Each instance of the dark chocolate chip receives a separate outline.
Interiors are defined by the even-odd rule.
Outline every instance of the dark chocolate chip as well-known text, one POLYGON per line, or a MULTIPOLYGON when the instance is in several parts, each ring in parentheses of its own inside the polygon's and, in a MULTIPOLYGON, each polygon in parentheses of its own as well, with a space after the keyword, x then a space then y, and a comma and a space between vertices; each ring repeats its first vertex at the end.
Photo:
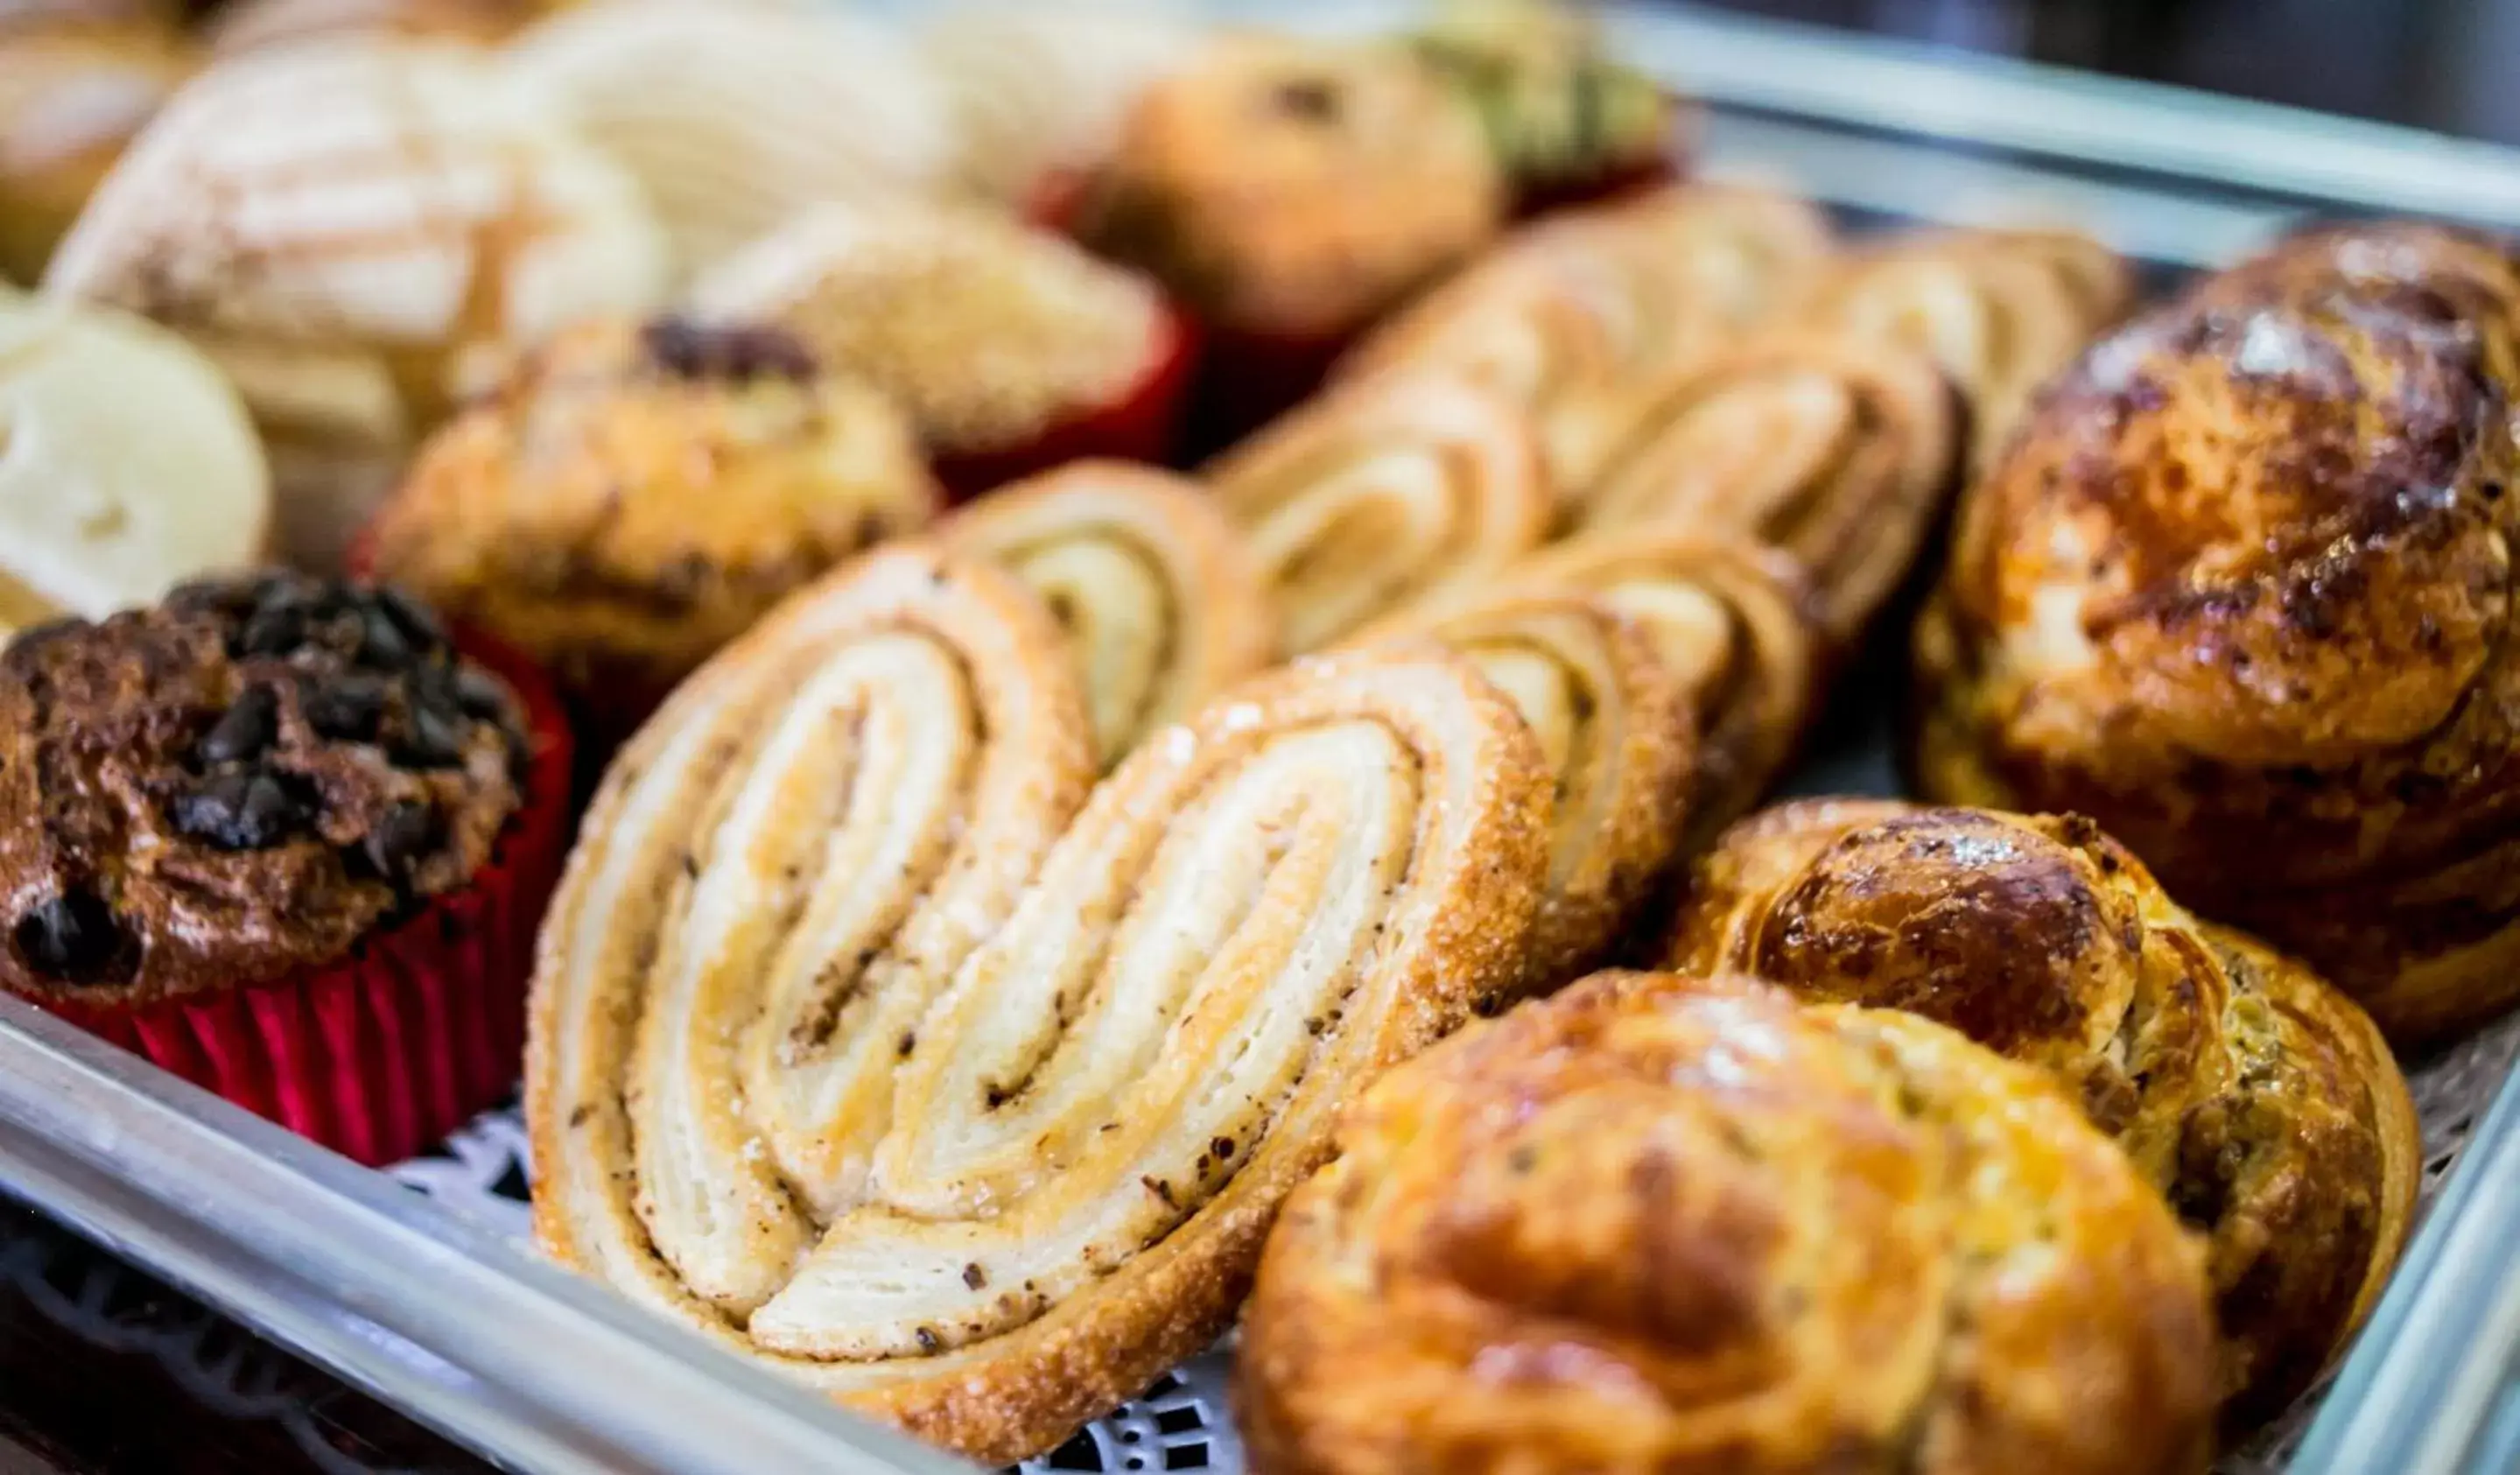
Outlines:
POLYGON ((262 755, 278 737, 278 695, 269 686, 258 685, 247 688, 198 744, 197 755, 202 764, 211 766, 247 762, 262 755))
POLYGON ((306 644, 307 624, 304 608, 295 606, 258 607, 245 622, 237 638, 235 648, 237 655, 274 657, 290 654, 306 644))
POLYGON ((309 818, 309 809, 285 782, 268 772, 230 772, 216 776, 194 790, 178 797, 172 806, 172 819, 179 833, 220 849, 233 851, 269 848, 284 841, 309 818))
POLYGON ((463 712, 472 718, 487 721, 502 721, 514 717, 510 693, 503 683, 483 669, 468 664, 458 667, 454 682, 454 695, 463 712))
POLYGON ((130 939, 106 902, 88 889, 73 887, 43 901, 20 918, 11 935, 17 951, 28 968, 59 982, 85 986, 122 982, 130 976, 137 959, 130 939))
POLYGON ((303 692, 302 704, 309 725, 322 737, 335 741, 373 742, 382 725, 389 691, 383 679, 358 673, 346 673, 311 684, 303 692))
POLYGON ((711 326, 673 316, 655 319, 643 328, 642 343, 651 360, 670 374, 689 380, 722 379, 742 381, 770 375, 799 380, 812 379, 819 369, 811 353, 799 339, 780 328, 763 325, 711 326))
POLYGON ((414 646, 396 620, 382 607, 372 606, 361 612, 361 636, 357 659, 365 665, 388 671, 399 671, 409 668, 415 657, 414 646))
POLYGON ((392 744, 391 752, 396 762, 415 768, 443 768, 459 764, 463 758, 466 728, 460 712, 451 712, 430 702, 415 701, 408 713, 400 738, 392 744))
POLYGON ((1273 104, 1282 114, 1313 122, 1328 122, 1336 118, 1340 111, 1340 100, 1335 86, 1327 79, 1312 78, 1287 81, 1275 90, 1273 104))
POLYGON ((440 816, 427 804, 406 801, 391 808, 360 845, 363 856, 373 872, 399 888, 408 888, 419 865, 436 844, 440 833, 440 816))
POLYGON ((398 586, 381 585, 372 592, 374 601, 396 624, 414 648, 425 652, 433 652, 446 647, 447 639, 445 628, 434 611, 398 586))

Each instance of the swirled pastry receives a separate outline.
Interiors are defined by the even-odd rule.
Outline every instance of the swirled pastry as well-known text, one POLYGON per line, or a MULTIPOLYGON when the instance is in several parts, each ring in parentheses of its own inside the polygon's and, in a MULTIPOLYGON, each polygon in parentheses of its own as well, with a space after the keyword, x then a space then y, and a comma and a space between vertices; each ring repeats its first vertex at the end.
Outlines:
POLYGON ((1758 984, 1609 972, 1456 1038, 1384 1078, 1342 1125, 1340 1157, 1292 1198, 1270 1240, 1244 1325, 1236 1403, 1257 1475, 1302 1472, 1599 1470, 1697 1475, 2038 1471, 2058 1475, 2192 1475, 2205 1469, 2213 1403, 2212 1323, 2197 1248, 2130 1165, 2046 1080, 1925 1019, 1896 1011, 1803 1006, 1758 984))
POLYGON ((2193 907, 2303 956, 2401 1040, 2432 1036, 2498 1011, 2520 995, 2520 654, 2509 634, 2514 456, 2507 388, 2489 373, 2488 341, 2452 291, 2380 281, 2269 295, 2213 286, 2197 300, 2145 315, 2096 345, 2046 394, 2007 454, 1969 494, 1947 576, 1917 631, 1920 777, 1935 797, 2003 808, 2072 810, 2095 817, 2193 907))
POLYGON ((1951 391, 1932 362, 1911 348, 1833 335, 1777 333, 1683 369, 1632 402, 1601 455, 1579 458, 1594 469, 1575 496, 1575 526, 1586 532, 1621 532, 1659 525, 1744 534, 1780 546, 1803 562, 1816 583, 1824 627, 1834 641, 1850 642, 1905 577, 1953 482, 1960 426, 1951 391))
POLYGON ((2240 933, 2197 920, 2173 902, 2136 859, 2088 821, 1834 799, 1782 805, 1735 826, 1695 869, 1665 961, 1678 971, 1743 969, 1816 999, 1920 1012, 2053 1075, 2209 1241, 2232 1421, 2244 1425, 2282 1410, 2307 1386, 2368 1312, 2397 1258, 2412 1209, 2422 1159, 2408 1087, 2367 1016, 2303 966, 2240 933))
POLYGON ((1407 603, 1476 586, 1545 540, 1552 505, 1530 422, 1510 401, 1462 380, 1437 377, 1396 376, 1356 384, 1300 407, 1209 466, 1203 473, 1226 512, 1246 530, 1282 617, 1282 648, 1290 654, 1318 648, 1407 603))
POLYGON ((1596 597, 1638 623, 1652 641, 1658 660, 1678 683, 1697 736, 1694 779, 1686 807, 1682 851, 1690 852, 1759 801, 1792 757, 1818 705, 1822 662, 1815 603, 1807 579, 1792 559, 1750 540, 1687 532, 1657 531, 1571 540, 1516 563, 1500 578, 1506 590, 1574 592, 1596 597))
POLYGON ((1535 989, 1554 988, 1598 963, 1679 852, 1694 772, 1696 740, 1689 693, 1660 657, 1650 629, 1619 612, 1606 597, 1568 591, 1494 594, 1386 622, 1360 639, 1366 643, 1418 632, 1464 656, 1515 704, 1536 736, 1554 784, 1549 878, 1528 957, 1535 989))
POLYGON ((1047 837, 1087 773, 1086 725, 1067 660, 1037 602, 996 569, 901 551, 878 555, 795 602, 688 683, 615 767, 587 826, 544 937, 527 1083, 540 1233, 556 1255, 744 1355, 940 1445, 997 1462, 1046 1450, 1225 1329, 1282 1197, 1327 1155, 1331 1113, 1370 1078, 1512 992, 1544 872, 1547 784, 1530 735, 1503 698, 1462 665, 1430 650, 1364 654, 1269 675, 1135 751, 1052 847, 1047 837))
POLYGON ((1105 767, 1116 763, 1150 732, 1188 716, 1231 683, 1271 662, 1278 631, 1259 569, 1236 531, 1200 487, 1156 469, 1121 463, 1080 462, 999 490, 956 515, 944 532, 949 548, 1000 563, 1040 594, 1066 634, 1076 653, 1098 751, 1105 767))
POLYGON ((2039 385, 2069 365, 2092 337, 2123 316, 2133 302, 2136 282, 2125 260, 2091 238, 2059 231, 1940 230, 1911 234, 1859 249, 1820 276, 1791 312, 1808 326, 1909 346, 1930 356, 1960 391, 1970 411, 1971 461, 1981 465, 2000 449, 2039 385))

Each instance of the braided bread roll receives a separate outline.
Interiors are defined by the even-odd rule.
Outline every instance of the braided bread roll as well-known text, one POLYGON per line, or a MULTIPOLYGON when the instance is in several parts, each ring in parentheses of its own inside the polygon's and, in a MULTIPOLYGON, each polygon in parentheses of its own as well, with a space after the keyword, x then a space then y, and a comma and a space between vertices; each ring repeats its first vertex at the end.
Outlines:
POLYGON ((1204 473, 1222 507, 1246 531, 1282 618, 1282 649, 1290 654, 1319 648, 1408 603, 1477 586, 1548 537, 1552 507, 1531 423, 1510 401, 1460 380, 1397 375, 1353 385, 1299 407, 1210 466, 1204 473))
POLYGON ((1493 595, 1378 624, 1364 643, 1422 633, 1462 655, 1512 701, 1536 736, 1554 787, 1548 880, 1527 957, 1534 989, 1552 989, 1598 963, 1677 855, 1694 772, 1696 739, 1688 690, 1658 656, 1653 636, 1602 598, 1569 591, 1493 595))
POLYGON ((1689 854, 1757 803, 1793 756, 1818 706, 1822 664, 1816 604, 1808 580, 1791 558, 1747 539, 1656 530, 1578 539, 1555 545, 1513 565, 1500 580, 1505 591, 1579 593, 1598 599, 1644 629, 1660 664, 1677 682, 1698 740, 1679 849, 1689 854))
POLYGON ((2205 1470, 2212 1409, 2212 1324, 2197 1248, 2123 1157, 2046 1080, 1927 1020, 1895 1011, 1798 1006, 1756 983, 1606 972, 1453 1040, 1385 1077, 1343 1125, 1339 1159, 1292 1198, 1270 1241, 1244 1325, 1237 1405, 1255 1473, 1586 1470, 1698 1475, 1810 1475, 1853 1471, 2163 1475, 2205 1470))
POLYGON ((2297 961, 2181 910, 2129 852, 2082 818, 2033 818, 1880 801, 1828 800, 1782 805, 1736 826, 1696 868, 1665 959, 1675 970, 1743 969, 1815 999, 1912 1010, 2054 1076, 2193 1227, 2209 1237, 2231 1421, 2242 1427, 2280 1411, 2307 1387, 2369 1311, 2398 1257, 2412 1210, 2422 1158, 2408 1086, 2367 1016, 2297 961))
POLYGON ((738 1352, 940 1445, 997 1463, 1044 1451, 1225 1330, 1280 1200, 1328 1151, 1329 1112, 1370 1077, 1511 993, 1544 872, 1547 788, 1530 737, 1504 699, 1462 666, 1424 649, 1311 664, 1263 679, 1132 754, 1043 855, 1091 764, 1069 663, 1039 604, 997 570, 908 550, 876 556, 798 601, 703 670, 634 743, 600 796, 546 931, 535 995, 527 1107, 537 1159, 537 1228, 555 1255, 738 1352))
POLYGON ((2512 640, 2511 545, 2520 528, 2509 385, 2494 376, 2492 343, 2509 325, 2466 276, 2419 281, 2313 275, 2293 287, 2224 280, 2105 337, 2047 392, 2011 447, 1964 502, 1950 566, 1916 632, 1919 779, 1936 799, 2012 809, 2075 810, 2099 820, 2192 906, 2307 959, 2402 1042, 2435 1038, 2491 1017, 2520 998, 2520 644, 2512 640))
POLYGON ((1839 335, 1777 333, 1682 370, 1644 396, 1589 465, 1573 521, 1582 532, 1618 532, 1660 525, 1750 535, 1781 547, 1802 561, 1818 586, 1824 628, 1835 642, 1850 642, 1898 585, 1914 558, 1954 479, 1960 427, 1952 392, 1931 361, 1911 349, 1839 335))
POLYGON ((1041 595, 1076 652, 1098 752, 1107 769, 1154 730, 1188 715, 1231 683, 1271 662, 1278 632, 1259 570, 1238 533, 1199 487, 1160 470, 1118 462, 1076 462, 998 490, 956 515, 942 533, 949 549, 998 562, 1041 595))
POLYGON ((2038 386, 2068 366, 2091 338, 2124 315, 2134 301, 2136 282, 2129 263, 2093 239, 2068 232, 1957 229, 1910 233, 1851 253, 1816 279, 1788 314, 1803 326, 1909 347, 1928 355, 1959 390, 1970 411, 1970 463, 1983 466, 2002 447, 2038 386))

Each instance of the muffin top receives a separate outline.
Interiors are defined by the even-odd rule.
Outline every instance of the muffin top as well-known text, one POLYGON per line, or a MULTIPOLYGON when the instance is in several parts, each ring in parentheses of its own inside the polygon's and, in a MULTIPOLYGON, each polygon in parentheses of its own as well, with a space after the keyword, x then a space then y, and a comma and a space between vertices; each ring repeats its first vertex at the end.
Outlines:
POLYGON ((769 327, 704 327, 677 318, 596 321, 566 332, 433 438, 374 529, 376 570, 549 662, 573 689, 621 677, 668 686, 791 590, 852 553, 926 523, 937 496, 904 418, 884 396, 848 377, 825 374, 799 339, 769 327))
POLYGON ((266 981, 338 961, 371 931, 470 881, 490 859, 497 836, 518 804, 527 744, 518 700, 497 678, 455 655, 435 615, 401 592, 268 572, 185 585, 158 606, 95 623, 68 620, 22 632, 0 655, 0 988, 44 998, 112 1005, 144 1004, 266 981))

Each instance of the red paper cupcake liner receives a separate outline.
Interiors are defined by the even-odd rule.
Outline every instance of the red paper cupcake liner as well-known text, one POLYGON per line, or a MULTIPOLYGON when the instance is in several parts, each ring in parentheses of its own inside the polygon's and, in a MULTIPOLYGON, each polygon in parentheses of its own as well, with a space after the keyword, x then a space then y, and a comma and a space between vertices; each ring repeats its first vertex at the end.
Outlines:
POLYGON ((173 1073, 365 1165, 382 1165, 415 1156, 510 1092, 519 1071, 536 929, 559 875, 568 836, 572 739, 551 686, 529 661, 496 642, 466 631, 457 638, 463 651, 505 679, 523 703, 532 749, 521 802, 489 863, 467 888, 435 898, 412 918, 368 938, 343 961, 294 977, 131 1009, 103 1008, 73 1001, 43 1002, 49 1010, 173 1073))
POLYGON ((1169 466, 1176 454, 1188 396, 1200 354, 1200 337, 1185 315, 1167 305, 1159 318, 1153 353, 1148 368, 1112 405, 1062 423, 1024 444, 1000 450, 936 456, 933 469, 951 503, 961 503, 996 487, 1081 458, 1115 459, 1169 466))

